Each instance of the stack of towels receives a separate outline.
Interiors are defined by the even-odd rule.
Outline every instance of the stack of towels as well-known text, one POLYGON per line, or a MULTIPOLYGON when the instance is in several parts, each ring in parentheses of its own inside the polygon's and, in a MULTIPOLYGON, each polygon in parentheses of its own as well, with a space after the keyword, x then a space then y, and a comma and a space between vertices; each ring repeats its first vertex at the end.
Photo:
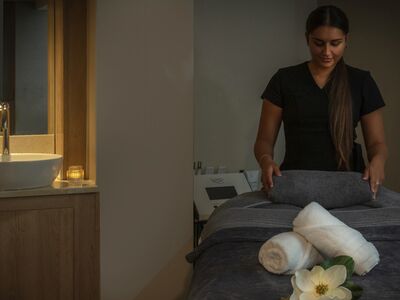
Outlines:
POLYGON ((323 258, 330 258, 342 255, 350 256, 354 259, 355 265, 354 272, 359 275, 364 275, 379 263, 379 254, 375 246, 364 238, 361 233, 345 224, 331 214, 319 204, 315 202, 311 202, 301 210, 293 222, 293 231, 281 233, 271 238, 262 245, 259 252, 259 262, 269 271, 276 274, 294 274, 296 270, 307 268, 311 267, 322 262, 323 258))

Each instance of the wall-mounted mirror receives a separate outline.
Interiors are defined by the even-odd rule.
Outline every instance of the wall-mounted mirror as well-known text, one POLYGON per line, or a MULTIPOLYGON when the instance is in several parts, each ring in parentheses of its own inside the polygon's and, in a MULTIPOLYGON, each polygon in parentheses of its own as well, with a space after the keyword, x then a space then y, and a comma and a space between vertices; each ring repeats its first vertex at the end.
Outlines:
POLYGON ((2 28, 1 49, 1 82, 0 89, 1 100, 10 103, 11 111, 11 135, 32 135, 53 133, 54 111, 53 99, 51 91, 53 66, 51 53, 53 40, 52 35, 53 31, 52 13, 48 11, 54 7, 48 4, 50 0, 1 0, 1 24, 2 28))

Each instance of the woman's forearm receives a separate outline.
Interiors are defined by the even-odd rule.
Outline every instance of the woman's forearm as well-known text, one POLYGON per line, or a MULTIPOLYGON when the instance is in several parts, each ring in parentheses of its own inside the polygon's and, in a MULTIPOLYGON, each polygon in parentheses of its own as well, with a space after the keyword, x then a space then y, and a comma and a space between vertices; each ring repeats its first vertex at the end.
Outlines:
POLYGON ((261 168, 263 163, 264 162, 271 161, 273 160, 274 146, 281 124, 282 120, 282 109, 268 101, 264 101, 263 103, 258 132, 255 144, 254 145, 254 153, 257 160, 261 168))
POLYGON ((385 143, 375 143, 377 144, 370 145, 367 149, 368 159, 370 163, 373 159, 379 159, 383 161, 384 162, 386 162, 388 155, 388 151, 387 147, 385 143))
POLYGON ((254 152, 256 159, 261 167, 263 162, 263 161, 268 159, 273 160, 273 146, 269 143, 266 141, 261 140, 257 139, 254 146, 254 152))

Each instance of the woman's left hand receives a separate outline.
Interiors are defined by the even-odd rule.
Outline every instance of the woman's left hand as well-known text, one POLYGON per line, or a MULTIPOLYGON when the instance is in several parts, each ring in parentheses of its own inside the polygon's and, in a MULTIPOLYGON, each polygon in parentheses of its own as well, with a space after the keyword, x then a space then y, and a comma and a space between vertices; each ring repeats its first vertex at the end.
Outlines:
POLYGON ((365 169, 363 179, 369 180, 371 190, 373 194, 373 199, 376 199, 376 194, 380 185, 383 184, 385 163, 388 156, 387 146, 386 145, 384 135, 384 127, 383 123, 382 108, 361 116, 361 123, 366 147, 369 160, 369 165, 365 169))
POLYGON ((373 193, 373 197, 374 201, 376 199, 376 195, 378 191, 379 186, 383 183, 385 175, 384 176, 385 160, 379 156, 375 156, 370 162, 368 166, 366 167, 364 171, 363 178, 364 180, 368 180, 370 184, 371 192, 373 193))

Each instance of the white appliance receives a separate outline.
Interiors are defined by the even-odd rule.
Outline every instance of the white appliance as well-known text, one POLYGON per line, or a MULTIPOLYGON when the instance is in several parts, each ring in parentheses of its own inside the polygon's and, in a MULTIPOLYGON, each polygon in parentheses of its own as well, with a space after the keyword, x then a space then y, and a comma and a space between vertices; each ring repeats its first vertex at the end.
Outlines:
POLYGON ((194 200, 199 216, 199 221, 206 221, 214 209, 227 200, 246 192, 251 192, 250 186, 243 173, 226 173, 222 174, 216 174, 194 175, 194 200))

